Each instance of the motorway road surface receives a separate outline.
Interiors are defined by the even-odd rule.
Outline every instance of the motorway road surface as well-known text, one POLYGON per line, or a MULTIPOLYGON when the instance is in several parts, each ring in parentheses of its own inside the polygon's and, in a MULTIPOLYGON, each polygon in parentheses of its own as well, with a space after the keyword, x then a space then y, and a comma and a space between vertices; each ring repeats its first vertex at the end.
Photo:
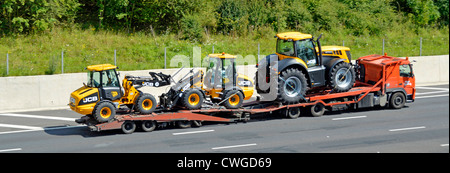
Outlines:
POLYGON ((169 128, 147 132, 137 132, 127 135, 118 130, 99 132, 90 132, 87 127, 76 124, 74 120, 81 116, 67 109, 58 110, 0 113, 0 152, 8 153, 59 152, 81 152, 85 153, 98 152, 136 152, 140 153, 165 152, 250 152, 315 153, 351 152, 378 153, 402 152, 423 153, 433 152, 440 153, 449 153, 449 84, 432 86, 417 87, 418 94, 414 103, 407 103, 405 108, 397 110, 387 109, 368 109, 355 111, 327 112, 321 117, 301 117, 297 119, 283 119, 271 117, 260 119, 254 119, 247 123, 217 124, 211 124, 198 128, 183 129, 169 128))

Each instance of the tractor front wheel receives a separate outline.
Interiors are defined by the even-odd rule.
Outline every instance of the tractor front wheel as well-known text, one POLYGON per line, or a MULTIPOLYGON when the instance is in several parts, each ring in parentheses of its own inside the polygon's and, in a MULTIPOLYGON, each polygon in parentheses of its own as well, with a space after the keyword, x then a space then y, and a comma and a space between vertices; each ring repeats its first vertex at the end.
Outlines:
POLYGON ((355 82, 355 72, 353 68, 350 64, 343 62, 337 64, 331 71, 330 77, 329 82, 330 80, 330 85, 333 89, 334 91, 339 92, 345 92, 351 89, 353 86, 355 82))

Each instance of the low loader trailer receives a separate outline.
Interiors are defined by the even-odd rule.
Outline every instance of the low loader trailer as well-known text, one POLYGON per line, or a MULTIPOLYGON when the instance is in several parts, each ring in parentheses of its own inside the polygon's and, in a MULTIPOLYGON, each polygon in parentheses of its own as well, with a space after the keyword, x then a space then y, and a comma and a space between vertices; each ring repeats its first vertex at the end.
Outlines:
POLYGON ((355 84, 349 91, 336 93, 331 89, 305 94, 305 101, 300 103, 287 105, 277 102, 264 102, 258 100, 242 104, 241 108, 235 109, 228 109, 222 106, 213 105, 205 105, 201 109, 191 110, 167 110, 157 107, 151 114, 135 114, 131 111, 127 110, 123 111, 122 113, 118 112, 113 119, 107 122, 99 123, 88 116, 84 116, 76 120, 77 123, 85 124, 93 131, 100 131, 116 129, 120 129, 125 133, 133 133, 138 127, 147 132, 152 131, 157 127, 164 127, 169 124, 174 124, 182 128, 194 126, 201 126, 203 122, 218 122, 227 123, 243 121, 248 121, 252 116, 259 115, 275 114, 285 117, 294 119, 305 113, 315 117, 322 116, 326 110, 358 109, 362 108, 379 107, 388 107, 394 109, 399 109, 404 107, 405 103, 414 101, 416 92, 415 85, 415 77, 412 69, 412 65, 408 58, 404 59, 395 57, 391 57, 386 55, 370 55, 359 58, 354 66, 357 77, 355 84))

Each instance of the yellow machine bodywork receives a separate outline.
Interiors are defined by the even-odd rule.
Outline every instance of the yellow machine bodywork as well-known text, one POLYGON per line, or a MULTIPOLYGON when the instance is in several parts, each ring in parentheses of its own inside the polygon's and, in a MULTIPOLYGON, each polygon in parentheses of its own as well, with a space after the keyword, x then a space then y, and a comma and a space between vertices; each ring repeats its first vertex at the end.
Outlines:
POLYGON ((70 101, 69 105, 72 110, 83 115, 93 114, 92 113, 92 112, 95 106, 99 100, 98 89, 98 88, 84 86, 80 88, 71 93, 70 101))
MULTIPOLYGON (((92 65, 87 67, 88 73, 88 83, 71 93, 69 105, 72 110, 83 115, 92 115, 98 122, 106 122, 115 117, 115 111, 124 105, 128 106, 130 108, 134 107, 136 111, 143 113, 151 113, 157 105, 156 101, 152 95, 143 93, 137 90, 133 85, 136 85, 136 81, 140 77, 125 76, 121 86, 118 79, 118 75, 116 71, 117 67, 110 64, 101 64, 97 65, 92 65)), ((144 79, 138 82, 146 81, 144 79)))

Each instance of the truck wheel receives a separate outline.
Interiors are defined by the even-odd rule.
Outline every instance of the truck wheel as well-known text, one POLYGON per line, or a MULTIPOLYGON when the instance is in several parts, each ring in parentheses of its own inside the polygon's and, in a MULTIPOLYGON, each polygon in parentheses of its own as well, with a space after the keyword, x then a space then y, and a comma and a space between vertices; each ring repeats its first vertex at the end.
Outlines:
POLYGON ((181 101, 182 101, 183 106, 191 110, 200 109, 203 103, 204 97, 203 99, 203 94, 197 89, 190 89, 185 92, 181 101))
POLYGON ((406 102, 405 96, 404 94, 400 92, 398 92, 394 93, 391 97, 390 102, 390 107, 395 109, 399 109, 403 107, 404 107, 404 106, 406 102))
POLYGON ((244 98, 242 93, 240 91, 236 90, 228 90, 230 91, 225 91, 225 93, 222 99, 228 99, 224 101, 223 104, 227 109, 236 109, 240 107, 241 107, 244 98))
POLYGON ((93 116, 95 120, 96 120, 100 123, 107 122, 114 118, 116 113, 116 111, 115 107, 112 102, 106 101, 105 101, 97 104, 95 107, 93 116))
POLYGON ((121 128, 123 132, 123 133, 128 134, 130 134, 134 132, 136 128, 136 124, 132 121, 126 121, 122 124, 121 128))
POLYGON ((152 113, 155 109, 157 104, 156 99, 150 94, 145 93, 138 97, 138 98, 136 102, 135 109, 142 114, 148 114, 152 113))
POLYGON ((345 92, 351 89, 353 86, 355 82, 355 72, 353 68, 352 68, 350 64, 343 62, 336 64, 336 66, 331 70, 330 79, 329 77, 330 85, 334 91, 339 92, 345 92))
POLYGON ((141 127, 143 131, 148 132, 149 132, 153 131, 156 127, 156 123, 155 121, 147 120, 149 121, 144 121, 141 123, 141 127))
POLYGON ((311 107, 311 115, 314 117, 319 117, 323 115, 325 111, 326 110, 324 105, 322 103, 318 103, 312 106, 311 107))
POLYGON ((278 88, 278 92, 277 99, 284 104, 295 104, 300 102, 304 100, 304 96, 308 88, 307 87, 307 81, 305 75, 298 69, 293 68, 289 68, 289 69, 282 71, 279 81, 278 88))

